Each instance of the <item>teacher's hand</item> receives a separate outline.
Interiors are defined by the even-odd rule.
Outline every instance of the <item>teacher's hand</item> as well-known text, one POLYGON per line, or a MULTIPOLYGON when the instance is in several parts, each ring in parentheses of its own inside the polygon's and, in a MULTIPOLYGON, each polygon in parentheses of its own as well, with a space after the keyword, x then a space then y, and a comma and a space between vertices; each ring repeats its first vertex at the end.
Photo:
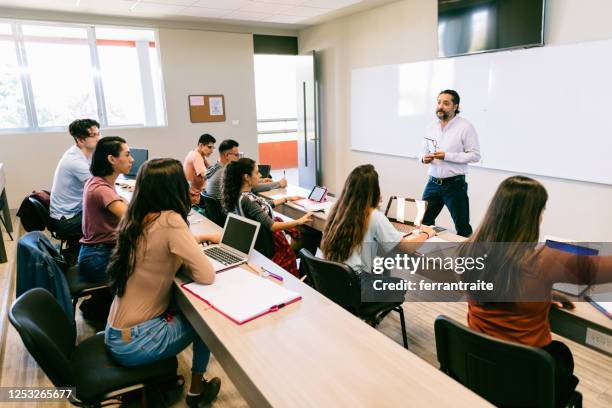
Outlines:
POLYGON ((445 159, 445 152, 439 151, 435 151, 437 152, 433 153, 433 157, 434 159, 443 160, 445 159))
POLYGON ((423 157, 422 161, 424 164, 428 164, 431 163, 434 159, 433 155, 429 154, 424 156, 423 157))

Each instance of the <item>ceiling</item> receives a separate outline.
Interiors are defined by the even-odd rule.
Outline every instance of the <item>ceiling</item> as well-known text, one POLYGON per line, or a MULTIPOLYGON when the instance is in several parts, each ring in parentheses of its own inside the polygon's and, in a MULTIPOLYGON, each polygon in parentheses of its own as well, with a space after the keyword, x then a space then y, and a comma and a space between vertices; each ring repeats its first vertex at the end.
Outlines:
POLYGON ((10 7, 22 9, 34 9, 86 14, 115 15, 124 17, 169 20, 182 20, 239 24, 255 24, 261 26, 277 27, 281 26, 299 29, 335 18, 382 5, 397 0, 0 0, 0 7, 10 7))

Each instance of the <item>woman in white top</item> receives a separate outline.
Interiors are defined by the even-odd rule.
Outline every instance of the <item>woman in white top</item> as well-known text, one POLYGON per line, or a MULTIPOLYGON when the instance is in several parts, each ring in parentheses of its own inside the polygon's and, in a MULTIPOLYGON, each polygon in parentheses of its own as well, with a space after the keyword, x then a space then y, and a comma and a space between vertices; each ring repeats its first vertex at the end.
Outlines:
POLYGON ((357 273, 372 272, 372 264, 380 246, 386 253, 401 245, 400 251, 412 252, 418 247, 414 244, 421 243, 435 235, 435 231, 429 226, 421 226, 419 233, 406 236, 395 228, 383 213, 378 210, 381 198, 378 175, 372 164, 357 166, 348 177, 338 200, 330 212, 323 234, 321 248, 327 260, 345 263, 354 269, 357 273))

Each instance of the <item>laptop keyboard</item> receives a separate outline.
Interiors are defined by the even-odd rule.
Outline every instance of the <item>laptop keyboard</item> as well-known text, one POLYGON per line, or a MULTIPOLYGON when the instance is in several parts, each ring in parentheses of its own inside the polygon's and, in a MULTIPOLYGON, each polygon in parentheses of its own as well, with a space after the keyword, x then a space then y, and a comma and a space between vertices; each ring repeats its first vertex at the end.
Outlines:
POLYGON ((210 248, 205 248, 204 253, 208 256, 221 263, 225 265, 229 265, 244 261, 243 259, 228 252, 219 247, 212 247, 210 248))
POLYGON ((397 230, 404 233, 409 233, 416 228, 413 226, 394 222, 392 223, 396 230, 397 230))

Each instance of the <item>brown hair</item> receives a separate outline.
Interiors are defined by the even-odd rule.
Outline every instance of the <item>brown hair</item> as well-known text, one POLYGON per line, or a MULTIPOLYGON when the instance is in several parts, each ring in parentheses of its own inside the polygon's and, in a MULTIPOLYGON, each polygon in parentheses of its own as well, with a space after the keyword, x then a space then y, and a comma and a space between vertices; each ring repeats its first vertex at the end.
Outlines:
POLYGON ((355 248, 360 247, 366 232, 370 214, 372 209, 378 206, 380 199, 380 190, 377 172, 371 164, 359 166, 352 171, 348 177, 338 200, 332 209, 325 225, 321 247, 326 259, 338 262, 343 262, 347 260, 355 248))
POLYGON ((487 296, 491 299, 507 299, 514 298, 520 294, 522 271, 526 260, 532 255, 540 235, 540 219, 548 198, 546 190, 540 182, 524 176, 512 176, 501 183, 492 199, 484 218, 474 235, 460 248, 459 256, 468 257, 477 257, 488 251, 488 257, 482 270, 466 273, 466 278, 470 281, 481 280, 494 283, 494 290, 487 296))

